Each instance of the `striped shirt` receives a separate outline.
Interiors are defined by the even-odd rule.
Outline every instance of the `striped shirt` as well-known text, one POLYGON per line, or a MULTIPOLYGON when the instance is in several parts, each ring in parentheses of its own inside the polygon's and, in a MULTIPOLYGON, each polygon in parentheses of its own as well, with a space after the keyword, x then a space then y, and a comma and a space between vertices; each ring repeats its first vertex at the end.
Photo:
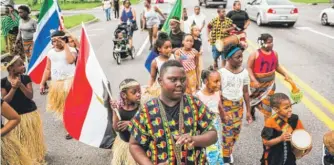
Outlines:
POLYGON ((8 15, 3 17, 1 21, 1 28, 2 34, 3 36, 7 36, 9 32, 9 31, 14 30, 12 29, 19 26, 19 19, 20 19, 18 14, 15 11, 13 14, 15 18, 15 19, 14 21, 10 15, 8 15))
POLYGON ((180 57, 179 57, 182 64, 186 72, 191 71, 196 69, 196 64, 195 59, 197 51, 194 49, 193 48, 190 52, 186 52, 181 49, 177 50, 180 52, 180 57))

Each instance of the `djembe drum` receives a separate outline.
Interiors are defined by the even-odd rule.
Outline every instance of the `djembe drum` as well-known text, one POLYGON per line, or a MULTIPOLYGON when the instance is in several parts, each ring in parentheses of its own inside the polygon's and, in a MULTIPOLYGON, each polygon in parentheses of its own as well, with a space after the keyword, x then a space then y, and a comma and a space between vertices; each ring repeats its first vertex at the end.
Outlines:
POLYGON ((241 32, 239 33, 235 33, 223 39, 217 40, 216 41, 215 45, 218 51, 221 52, 223 51, 225 46, 231 44, 239 44, 244 48, 248 47, 247 46, 246 39, 245 41, 246 35, 246 33, 245 32, 241 32))
POLYGON ((303 157, 307 151, 307 150, 311 148, 312 144, 312 138, 310 134, 304 130, 303 129, 299 129, 292 132, 291 140, 292 150, 297 160, 303 157))

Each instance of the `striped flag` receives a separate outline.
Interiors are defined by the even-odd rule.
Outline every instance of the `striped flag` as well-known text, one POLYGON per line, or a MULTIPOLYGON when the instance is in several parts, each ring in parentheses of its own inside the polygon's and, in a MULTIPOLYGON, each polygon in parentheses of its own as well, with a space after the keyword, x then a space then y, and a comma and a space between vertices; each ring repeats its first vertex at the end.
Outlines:
POLYGON ((164 23, 163 28, 162 26, 162 31, 168 33, 169 35, 170 31, 169 22, 172 17, 176 17, 180 18, 181 21, 182 11, 182 0, 177 0, 175 4, 168 17, 164 23))
POLYGON ((86 144, 96 147, 103 148, 111 148, 113 142, 116 135, 112 127, 112 111, 109 104, 109 100, 111 97, 110 87, 106 77, 96 57, 87 35, 84 25, 81 34, 81 44, 74 78, 73 83, 65 102, 65 107, 63 119, 65 127, 69 134, 75 139, 86 144))
POLYGON ((64 27, 62 17, 60 13, 60 9, 57 0, 45 0, 41 8, 39 16, 37 30, 34 36, 34 45, 30 62, 28 65, 27 73, 31 78, 33 82, 38 84, 41 82, 45 67, 46 67, 46 57, 47 53, 51 48, 51 40, 50 35, 52 30, 62 29, 64 27))

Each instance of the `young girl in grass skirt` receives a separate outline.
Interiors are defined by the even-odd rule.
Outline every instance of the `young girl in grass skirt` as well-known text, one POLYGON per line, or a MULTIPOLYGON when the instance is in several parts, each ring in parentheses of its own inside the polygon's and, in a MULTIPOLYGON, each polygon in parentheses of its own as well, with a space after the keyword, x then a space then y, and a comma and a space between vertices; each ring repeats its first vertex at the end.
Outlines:
POLYGON ((12 107, 11 107, 5 102, 1 99, 1 115, 5 118, 6 118, 8 122, 4 125, 3 124, 1 120, 1 164, 4 165, 32 165, 33 161, 30 157, 25 147, 21 145, 20 141, 14 136, 9 132, 16 127, 19 123, 20 121, 20 117, 12 107))
POLYGON ((141 89, 140 85, 136 80, 132 79, 126 79, 122 81, 119 87, 120 89, 120 100, 117 105, 113 104, 113 108, 117 108, 118 110, 113 112, 113 128, 119 133, 115 140, 112 150, 113 154, 113 158, 111 164, 114 165, 136 165, 136 163, 132 157, 129 151, 129 145, 130 133, 128 130, 128 126, 130 123, 130 121, 137 112, 140 107, 141 93, 141 89))
POLYGON ((21 121, 11 132, 20 142, 23 146, 27 149, 28 153, 32 159, 38 162, 43 163, 46 152, 46 148, 45 144, 41 118, 36 105, 33 100, 33 93, 32 84, 31 80, 29 76, 22 74, 25 72, 25 68, 23 60, 18 56, 13 56, 9 63, 6 65, 9 75, 1 80, 1 94, 4 101, 8 103, 21 117, 21 121))
POLYGON ((169 38, 167 33, 160 32, 154 46, 154 51, 155 51, 160 55, 157 57, 152 61, 150 75, 151 73, 151 77, 149 83, 149 87, 143 89, 142 103, 145 103, 151 99, 160 95, 160 87, 156 80, 158 76, 160 73, 160 69, 163 63, 164 63, 169 60, 174 59, 174 55, 170 54, 172 53, 172 44, 170 38, 169 38))
POLYGON ((45 92, 46 86, 46 81, 51 77, 50 88, 48 92, 47 103, 47 110, 55 113, 57 118, 62 120, 64 108, 65 100, 72 83, 75 71, 75 63, 77 51, 73 48, 69 47, 67 43, 68 39, 63 31, 54 31, 51 35, 51 40, 53 47, 47 54, 47 64, 44 73, 40 88, 42 94, 46 93, 45 92))

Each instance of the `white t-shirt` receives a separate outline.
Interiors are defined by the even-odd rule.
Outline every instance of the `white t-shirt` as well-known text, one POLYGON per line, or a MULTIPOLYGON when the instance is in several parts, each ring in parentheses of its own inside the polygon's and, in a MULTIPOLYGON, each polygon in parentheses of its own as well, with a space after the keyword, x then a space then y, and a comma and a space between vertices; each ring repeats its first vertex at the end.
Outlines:
MULTIPOLYGON (((55 49, 51 49, 48 53, 47 57, 50 59, 51 63, 51 79, 54 80, 62 80, 67 79, 74 76, 75 70, 75 64, 68 64, 66 57, 65 50, 58 52, 55 51, 55 49)), ((75 49, 70 47, 70 51, 76 56, 77 53, 75 49)))
POLYGON ((105 10, 106 9, 111 8, 111 1, 110 0, 104 1, 106 0, 103 0, 103 5, 105 10))
POLYGON ((237 74, 235 74, 224 68, 223 68, 219 70, 220 75, 221 73, 222 83, 222 95, 229 100, 234 101, 238 101, 243 98, 243 89, 244 85, 248 85, 250 84, 250 80, 249 75, 247 70, 245 69, 241 72, 237 74))
POLYGON ((203 24, 204 20, 205 22, 206 16, 204 14, 200 13, 199 15, 194 14, 190 17, 189 21, 190 19, 191 25, 194 21, 196 25, 200 30, 202 28, 203 24))
POLYGON ((191 32, 191 27, 192 23, 189 19, 186 21, 182 21, 183 27, 183 32, 187 34, 190 34, 191 32))

